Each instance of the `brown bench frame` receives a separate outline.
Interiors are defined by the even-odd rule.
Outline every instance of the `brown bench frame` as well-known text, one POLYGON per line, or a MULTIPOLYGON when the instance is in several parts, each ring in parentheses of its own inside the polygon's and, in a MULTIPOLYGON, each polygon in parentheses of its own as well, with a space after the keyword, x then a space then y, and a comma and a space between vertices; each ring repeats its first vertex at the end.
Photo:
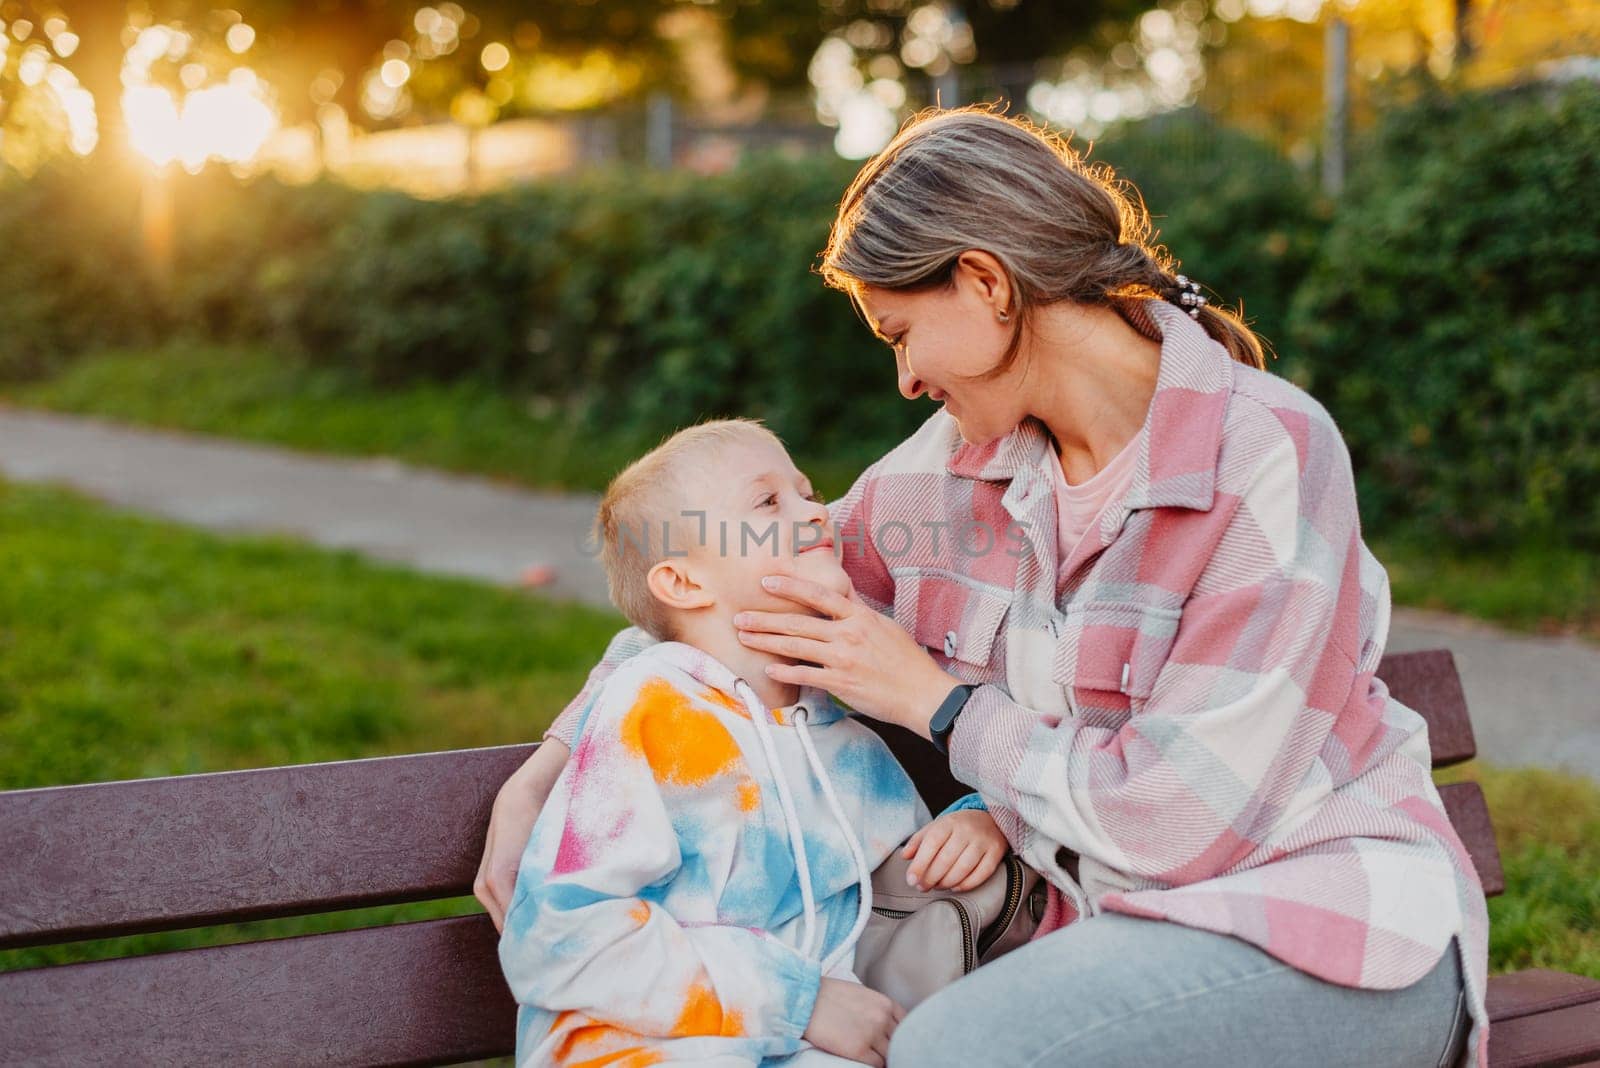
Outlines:
MULTIPOLYGON (((503 747, 0 793, 0 949, 466 895, 470 893, 495 792, 535 747, 503 747)), ((30 1064, 119 1063, 297 1065, 415 1065, 455 1063, 513 1052, 515 1007, 499 971, 496 930, 482 914, 0 973, 0 1059, 30 1064)), ((1536 969, 1491 980, 1491 1062, 1498 1068, 1582 1064, 1600 1059, 1600 981, 1536 969)), ((1476 753, 1465 700, 1451 654, 1434 651, 1389 655, 1378 671, 1398 699, 1427 717, 1435 767, 1461 763, 1476 753)), ((1477 783, 1441 786, 1441 795, 1490 895, 1501 893, 1504 881, 1487 807, 1477 783)), ((885 734, 935 810, 964 791, 926 743, 890 728, 885 734)))

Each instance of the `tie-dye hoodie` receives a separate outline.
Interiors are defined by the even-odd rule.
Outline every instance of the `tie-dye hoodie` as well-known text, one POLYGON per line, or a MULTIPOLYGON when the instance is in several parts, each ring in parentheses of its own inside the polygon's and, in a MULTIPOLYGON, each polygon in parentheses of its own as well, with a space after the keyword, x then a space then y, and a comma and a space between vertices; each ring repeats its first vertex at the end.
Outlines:
POLYGON ((870 872, 929 816, 908 777, 879 738, 819 689, 803 688, 797 704, 769 711, 745 682, 713 657, 681 642, 664 642, 618 668, 591 705, 570 759, 537 822, 522 858, 498 953, 518 1006, 517 1065, 639 1065, 720 1058, 756 1063, 800 1052, 822 976, 851 978, 854 946, 870 909, 870 872))

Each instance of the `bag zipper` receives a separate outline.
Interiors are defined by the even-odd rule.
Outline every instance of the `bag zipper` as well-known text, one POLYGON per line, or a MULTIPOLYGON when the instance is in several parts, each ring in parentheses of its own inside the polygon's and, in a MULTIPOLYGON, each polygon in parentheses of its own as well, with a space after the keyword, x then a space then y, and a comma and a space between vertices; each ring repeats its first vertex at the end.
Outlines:
POLYGON ((1013 855, 1005 859, 1007 886, 1005 903, 998 917, 989 927, 986 934, 981 938, 976 948, 977 956, 981 958, 1009 927, 1022 903, 1023 872, 1021 860, 1013 855))
POLYGON ((963 974, 970 974, 977 965, 975 945, 976 941, 971 919, 967 909, 958 901, 952 899, 950 902, 956 909, 963 932, 963 974))
MULTIPOLYGON (((940 904, 948 904, 955 909, 962 932, 963 954, 963 962, 962 975, 970 974, 976 966, 978 956, 971 917, 965 906, 955 899, 939 899, 929 903, 929 907, 940 904)), ((873 905, 872 912, 889 918, 900 919, 913 915, 913 910, 902 910, 873 905)))

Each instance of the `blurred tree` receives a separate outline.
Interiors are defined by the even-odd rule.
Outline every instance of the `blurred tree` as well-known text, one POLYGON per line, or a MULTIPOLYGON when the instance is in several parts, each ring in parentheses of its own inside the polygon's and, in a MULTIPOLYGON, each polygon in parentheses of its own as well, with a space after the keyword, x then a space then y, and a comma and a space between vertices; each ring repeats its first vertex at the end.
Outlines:
POLYGON ((1391 94, 1413 75, 1451 82, 1465 88, 1488 87, 1536 75, 1564 56, 1593 56, 1600 52, 1600 0, 1365 0, 1346 6, 1311 0, 1213 0, 1213 14, 1225 24, 1207 58, 1207 76, 1199 103, 1228 123, 1269 138, 1303 161, 1311 156, 1322 134, 1320 109, 1325 20, 1333 14, 1349 23, 1351 35, 1350 104, 1353 123, 1368 126, 1391 94))
POLYGON ((62 59, 72 54, 79 44, 64 18, 51 9, 40 10, 24 0, 0 0, 0 169, 29 175, 47 160, 70 149, 83 153, 92 148, 96 136, 92 101, 62 59))
MULTIPOLYGON (((255 33, 250 66, 279 89, 278 104, 285 124, 303 123, 329 102, 358 116, 370 78, 410 36, 405 62, 428 73, 405 90, 429 110, 458 108, 465 93, 479 109, 489 99, 495 112, 538 109, 540 85, 562 106, 562 85, 596 79, 615 96, 652 88, 685 89, 672 42, 662 31, 662 19, 687 9, 714 20, 722 32, 725 58, 737 79, 783 88, 804 87, 811 58, 825 37, 847 27, 879 27, 890 43, 909 40, 908 24, 933 9, 968 27, 977 60, 1004 64, 1046 56, 1085 41, 1108 20, 1132 17, 1148 0, 766 0, 758 5, 739 0, 547 0, 533 9, 519 0, 475 0, 459 11, 454 38, 436 38, 432 56, 420 48, 431 9, 411 0, 236 0, 236 13, 255 33), (509 79, 485 67, 484 47, 504 45, 527 92, 506 92, 509 79)), ((188 33, 203 33, 228 0, 209 4, 183 0, 0 0, 47 5, 68 19, 81 44, 66 63, 97 102, 102 146, 122 141, 122 70, 131 25, 178 24, 188 33)), ((589 98, 579 91, 570 98, 580 104, 589 98)))

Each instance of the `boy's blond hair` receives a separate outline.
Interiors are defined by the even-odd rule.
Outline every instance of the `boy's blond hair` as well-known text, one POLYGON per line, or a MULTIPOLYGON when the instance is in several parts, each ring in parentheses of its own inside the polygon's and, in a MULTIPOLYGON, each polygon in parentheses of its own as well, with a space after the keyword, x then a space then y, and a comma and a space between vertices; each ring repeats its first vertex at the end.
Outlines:
POLYGON ((782 447, 782 442, 759 419, 737 418, 708 421, 679 431, 621 471, 608 485, 598 509, 595 525, 611 601, 629 621, 661 641, 676 639, 670 610, 651 593, 647 584, 648 571, 666 557, 663 530, 670 529, 673 555, 682 554, 701 533, 701 524, 687 522, 681 512, 695 506, 687 501, 693 471, 715 461, 717 453, 730 444, 760 439, 782 447))

